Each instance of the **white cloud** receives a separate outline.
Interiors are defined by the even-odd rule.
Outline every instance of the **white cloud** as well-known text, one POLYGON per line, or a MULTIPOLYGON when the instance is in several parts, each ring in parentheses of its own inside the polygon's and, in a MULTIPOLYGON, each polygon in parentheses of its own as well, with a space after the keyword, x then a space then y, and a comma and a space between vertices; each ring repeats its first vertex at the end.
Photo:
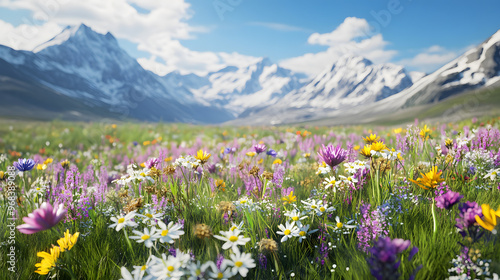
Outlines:
POLYGON ((419 53, 412 58, 400 60, 397 63, 401 64, 411 69, 428 73, 432 72, 436 70, 440 67, 454 59, 458 56, 458 52, 448 50, 441 46, 435 45, 430 47, 419 53))
POLYGON ((137 44, 139 49, 150 53, 151 57, 139 58, 138 62, 146 68, 159 74, 163 74, 167 71, 179 70, 184 73, 189 72, 200 74, 220 69, 230 63, 234 65, 239 65, 255 58, 236 54, 192 51, 184 46, 178 41, 184 39, 192 39, 196 33, 209 31, 205 27, 191 26, 186 22, 193 14, 188 3, 184 0, 170 0, 166 1, 146 0, 88 0, 84 1, 68 0, 39 1, 34 0, 0 0, 0 8, 30 10, 34 16, 26 21, 33 23, 16 27, 4 22, 0 22, 0 29, 2 33, 0 37, 0 43, 18 49, 30 50, 56 35, 67 25, 78 25, 83 23, 100 33, 110 32, 117 38, 124 39, 137 44), (25 29, 37 29, 31 36, 27 36, 21 43, 13 41, 10 34, 23 34, 25 29), (141 12, 137 11, 134 6, 139 7, 141 12))
POLYGON ((395 50, 387 50, 386 48, 389 43, 383 39, 382 34, 371 34, 371 27, 365 19, 349 17, 332 32, 323 34, 313 33, 308 39, 308 44, 327 46, 327 50, 316 53, 308 53, 301 56, 286 59, 280 62, 281 66, 288 68, 296 72, 302 72, 312 76, 319 74, 325 67, 329 67, 342 56, 347 54, 358 55, 362 56, 376 63, 382 63, 390 61, 397 53, 395 50))
POLYGON ((267 28, 278 31, 297 31, 306 32, 311 30, 304 28, 286 24, 281 23, 269 22, 252 22, 248 25, 265 27, 267 28))
POLYGON ((31 50, 38 45, 49 40, 62 30, 60 26, 54 23, 46 23, 42 25, 37 26, 26 24, 22 24, 16 27, 15 27, 9 23, 0 20, 0 30, 3 32, 0 32, 0 44, 5 45, 17 50, 31 50))

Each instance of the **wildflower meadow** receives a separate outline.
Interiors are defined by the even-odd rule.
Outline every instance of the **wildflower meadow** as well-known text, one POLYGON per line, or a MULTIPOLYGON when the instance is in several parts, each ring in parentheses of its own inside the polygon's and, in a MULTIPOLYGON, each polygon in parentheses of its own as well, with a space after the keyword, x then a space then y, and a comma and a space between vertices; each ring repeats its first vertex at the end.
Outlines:
POLYGON ((185 124, 87 123, 4 121, 0 129, 0 259, 1 279, 319 279, 497 279, 500 272, 500 118, 487 117, 454 123, 423 123, 418 121, 404 126, 352 126, 318 127, 313 126, 263 127, 198 126, 185 124))

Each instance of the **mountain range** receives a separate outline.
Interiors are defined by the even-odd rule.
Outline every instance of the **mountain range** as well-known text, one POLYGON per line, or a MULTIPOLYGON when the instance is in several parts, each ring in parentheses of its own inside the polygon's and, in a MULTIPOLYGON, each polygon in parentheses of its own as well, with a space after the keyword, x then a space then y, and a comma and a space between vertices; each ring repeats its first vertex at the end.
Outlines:
POLYGON ((0 116, 51 119, 90 120, 104 118, 128 120, 200 123, 275 124, 306 121, 328 117, 364 112, 365 108, 372 108, 372 112, 401 109, 418 105, 433 103, 472 89, 500 85, 500 30, 483 43, 429 75, 405 71, 403 67, 392 64, 375 64, 360 56, 346 55, 312 79, 279 66, 266 58, 261 58, 248 65, 241 67, 229 66, 203 76, 175 71, 161 77, 145 69, 121 48, 112 33, 100 34, 83 25, 68 27, 52 39, 30 51, 19 51, 0 45, 0 92, 2 96, 0 107, 0 116))

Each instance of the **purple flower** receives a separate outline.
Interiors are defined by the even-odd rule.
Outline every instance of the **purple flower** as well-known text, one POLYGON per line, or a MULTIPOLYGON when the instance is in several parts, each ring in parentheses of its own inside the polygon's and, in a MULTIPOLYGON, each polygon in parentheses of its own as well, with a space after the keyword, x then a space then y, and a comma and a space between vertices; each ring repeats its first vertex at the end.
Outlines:
POLYGON ((332 145, 325 146, 323 144, 322 147, 318 153, 319 158, 332 168, 337 165, 343 162, 346 158, 348 154, 348 151, 342 148, 340 143, 339 145, 335 147, 332 145))
POLYGON ((265 153, 269 156, 275 157, 277 156, 277 152, 275 150, 271 149, 270 149, 265 153))
POLYGON ((266 151, 267 149, 267 147, 263 144, 257 144, 253 146, 254 151, 258 154, 259 154, 266 151))
MULTIPOLYGON (((400 265, 399 255, 410 246, 410 240, 396 239, 392 240, 388 237, 380 237, 369 250, 371 254, 367 261, 370 267, 370 271, 375 278, 380 280, 383 279, 399 279, 400 273, 399 275, 398 269, 400 265)), ((414 255, 417 251, 413 248, 410 252, 414 255)))
POLYGON ((160 162, 159 159, 155 158, 150 158, 150 159, 146 161, 145 166, 146 168, 151 169, 152 167, 156 167, 155 168, 159 165, 160 162))
POLYGON ((482 217, 482 210, 479 205, 475 202, 472 202, 468 201, 468 202, 460 204, 458 208, 459 208, 459 218, 456 219, 457 222, 456 227, 462 230, 462 232, 473 226, 476 223, 475 216, 478 215, 480 216, 478 217, 482 217))
POLYGON ((17 229, 21 232, 25 234, 32 234, 41 231, 46 230, 51 228, 57 224, 66 217, 67 210, 63 208, 63 204, 59 205, 57 203, 53 206, 47 202, 43 202, 41 207, 37 209, 32 213, 28 214, 28 217, 24 217, 23 220, 25 224, 18 226, 17 229))
POLYGON ((456 204, 463 198, 463 195, 460 195, 460 193, 451 191, 448 191, 448 192, 436 198, 436 206, 442 209, 450 209, 456 204))
POLYGON ((236 148, 234 147, 232 148, 225 148, 224 150, 224 154, 231 154, 236 152, 236 148))
POLYGON ((29 171, 33 169, 35 165, 35 162, 31 159, 18 159, 18 161, 13 163, 14 167, 18 169, 20 172, 29 171))

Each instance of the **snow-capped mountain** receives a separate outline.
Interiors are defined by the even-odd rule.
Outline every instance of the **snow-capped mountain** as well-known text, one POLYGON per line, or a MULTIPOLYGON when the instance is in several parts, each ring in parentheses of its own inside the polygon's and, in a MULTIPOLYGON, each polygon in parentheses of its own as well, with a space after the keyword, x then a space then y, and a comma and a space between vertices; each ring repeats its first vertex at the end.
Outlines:
POLYGON ((137 61, 120 48, 116 39, 109 33, 104 35, 95 32, 85 25, 81 25, 77 27, 68 27, 51 40, 35 48, 34 52, 16 51, 0 45, 0 58, 6 61, 29 78, 55 91, 84 102, 92 106, 105 108, 129 118, 156 121, 211 122, 220 122, 233 118, 223 109, 208 105, 202 101, 197 100, 190 91, 172 86, 167 83, 160 77, 151 72, 144 70, 137 61))
POLYGON ((369 104, 388 97, 397 93, 412 85, 412 79, 403 67, 390 64, 383 64, 377 65, 360 56, 347 55, 342 57, 334 64, 323 71, 310 82, 301 88, 291 92, 282 98, 277 105, 263 110, 247 110, 244 115, 256 119, 256 114, 261 115, 275 123, 280 123, 287 119, 292 119, 296 122, 297 111, 304 118, 314 118, 322 115, 326 111, 350 108, 365 104, 369 104))
POLYGON ((186 75, 182 75, 177 72, 171 73, 165 76, 165 79, 181 88, 185 88, 192 92, 197 99, 225 108, 235 116, 237 116, 245 110, 249 108, 269 106, 274 104, 288 93, 304 85, 300 80, 305 76, 298 74, 294 74, 289 70, 280 67, 266 58, 260 58, 255 62, 243 67, 228 66, 218 71, 210 73, 203 77, 192 74, 186 75))

